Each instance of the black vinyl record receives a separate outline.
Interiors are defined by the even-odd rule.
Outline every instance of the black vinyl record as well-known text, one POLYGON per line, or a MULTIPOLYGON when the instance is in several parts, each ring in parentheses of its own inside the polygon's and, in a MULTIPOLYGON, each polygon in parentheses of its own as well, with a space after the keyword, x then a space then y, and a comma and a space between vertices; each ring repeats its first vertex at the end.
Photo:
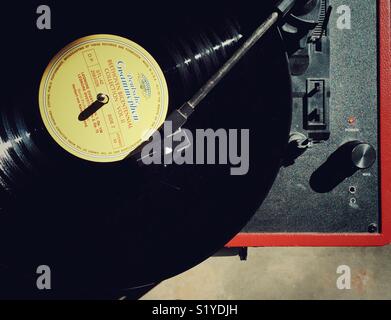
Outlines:
POLYGON ((72 41, 93 34, 114 34, 134 41, 147 50, 159 64, 167 81, 169 96, 169 112, 177 108, 193 95, 223 64, 270 12, 272 1, 262 4, 249 4, 240 8, 196 3, 142 5, 121 1, 111 1, 103 5, 93 2, 48 3, 52 17, 52 30, 39 30, 36 25, 38 1, 24 4, 19 8, 8 3, 9 12, 15 12, 19 23, 13 23, 11 15, 2 20, 2 24, 12 26, 3 38, 0 116, 0 192, 1 200, 0 223, 0 294, 8 297, 100 297, 129 288, 156 283, 191 268, 215 253, 243 228, 267 195, 278 171, 290 129, 291 107, 291 89, 287 58, 278 28, 273 28, 242 60, 200 105, 184 127, 193 132, 197 129, 248 129, 250 134, 249 169, 247 174, 235 176, 230 174, 231 165, 160 165, 142 166, 132 157, 117 162, 97 163, 78 158, 61 148, 48 133, 39 113, 38 94, 42 74, 53 56, 72 41), (41 291, 36 288, 36 268, 40 265, 51 266, 52 290, 41 291))

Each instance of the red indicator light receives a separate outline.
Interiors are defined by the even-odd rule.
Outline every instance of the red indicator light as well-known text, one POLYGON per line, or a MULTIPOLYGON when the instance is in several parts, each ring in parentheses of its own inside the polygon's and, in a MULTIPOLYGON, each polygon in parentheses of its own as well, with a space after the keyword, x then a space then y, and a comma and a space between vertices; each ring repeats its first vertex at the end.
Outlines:
POLYGON ((350 117, 348 118, 348 122, 350 125, 354 125, 356 122, 356 118, 354 117, 350 117))

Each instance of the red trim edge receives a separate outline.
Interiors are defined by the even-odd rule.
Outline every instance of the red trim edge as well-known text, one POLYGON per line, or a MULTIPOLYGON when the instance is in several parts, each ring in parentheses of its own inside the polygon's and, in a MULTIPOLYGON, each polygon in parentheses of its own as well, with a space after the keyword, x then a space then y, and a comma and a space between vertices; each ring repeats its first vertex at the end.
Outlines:
POLYGON ((391 243, 391 143, 389 140, 391 136, 391 35, 391 4, 390 0, 379 0, 379 32, 380 42, 379 46, 380 54, 380 145, 381 181, 381 215, 382 225, 380 234, 325 234, 321 233, 291 234, 287 233, 271 234, 262 233, 258 234, 253 234, 241 233, 228 243, 226 247, 266 247, 299 246, 307 247, 326 246, 383 246, 391 243))

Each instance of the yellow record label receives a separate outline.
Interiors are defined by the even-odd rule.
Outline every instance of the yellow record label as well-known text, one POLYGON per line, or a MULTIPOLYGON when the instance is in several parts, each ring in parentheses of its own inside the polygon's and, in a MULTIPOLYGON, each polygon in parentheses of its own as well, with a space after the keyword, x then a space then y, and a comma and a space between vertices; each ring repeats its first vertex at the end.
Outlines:
POLYGON ((121 160, 151 136, 163 123, 167 114, 168 106, 168 89, 164 75, 158 64, 148 52, 137 44, 129 40, 118 36, 102 34, 84 37, 73 42, 66 47, 53 58, 46 69, 42 78, 39 93, 39 104, 41 116, 48 131, 55 141, 63 148, 75 156, 86 160, 98 162, 112 162, 121 160), (94 104, 101 93, 108 97, 108 102, 86 118, 79 119, 81 113, 94 104))

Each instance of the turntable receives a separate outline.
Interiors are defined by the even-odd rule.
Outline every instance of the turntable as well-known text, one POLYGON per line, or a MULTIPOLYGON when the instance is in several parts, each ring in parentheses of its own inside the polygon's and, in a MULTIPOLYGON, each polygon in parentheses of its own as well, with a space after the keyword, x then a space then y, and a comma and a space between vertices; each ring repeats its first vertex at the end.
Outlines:
MULTIPOLYGON (((319 23, 301 38, 296 47, 297 51, 290 58, 294 99, 290 146, 278 176, 267 199, 241 233, 228 245, 236 247, 259 246, 379 246, 391 243, 387 190, 387 110, 390 99, 388 91, 390 46, 389 1, 359 1, 321 1, 310 13, 303 12, 300 20, 315 20, 319 23), (328 20, 327 27, 322 30, 327 12, 331 7, 333 12, 328 20)), ((289 22, 285 28, 288 38, 293 37, 289 22)), ((294 19, 293 24, 298 23, 299 19, 294 19)))
MULTIPOLYGON (((39 298, 100 298, 159 282, 195 266, 224 247, 295 245, 382 245, 391 242, 386 198, 387 156, 386 146, 388 93, 385 89, 389 76, 389 2, 322 0, 282 0, 255 4, 250 1, 238 7, 228 2, 203 5, 197 3, 185 8, 174 3, 157 3, 150 7, 141 4, 112 1, 105 9, 92 2, 69 2, 43 5, 32 1, 20 8, 8 3, 9 12, 18 12, 18 25, 4 35, 2 53, 3 69, 0 135, 0 270, 1 296, 39 298), (50 270, 50 285, 37 285, 39 270, 50 270)), ((13 17, 9 14, 2 22, 2 29, 11 26, 13 17)))

